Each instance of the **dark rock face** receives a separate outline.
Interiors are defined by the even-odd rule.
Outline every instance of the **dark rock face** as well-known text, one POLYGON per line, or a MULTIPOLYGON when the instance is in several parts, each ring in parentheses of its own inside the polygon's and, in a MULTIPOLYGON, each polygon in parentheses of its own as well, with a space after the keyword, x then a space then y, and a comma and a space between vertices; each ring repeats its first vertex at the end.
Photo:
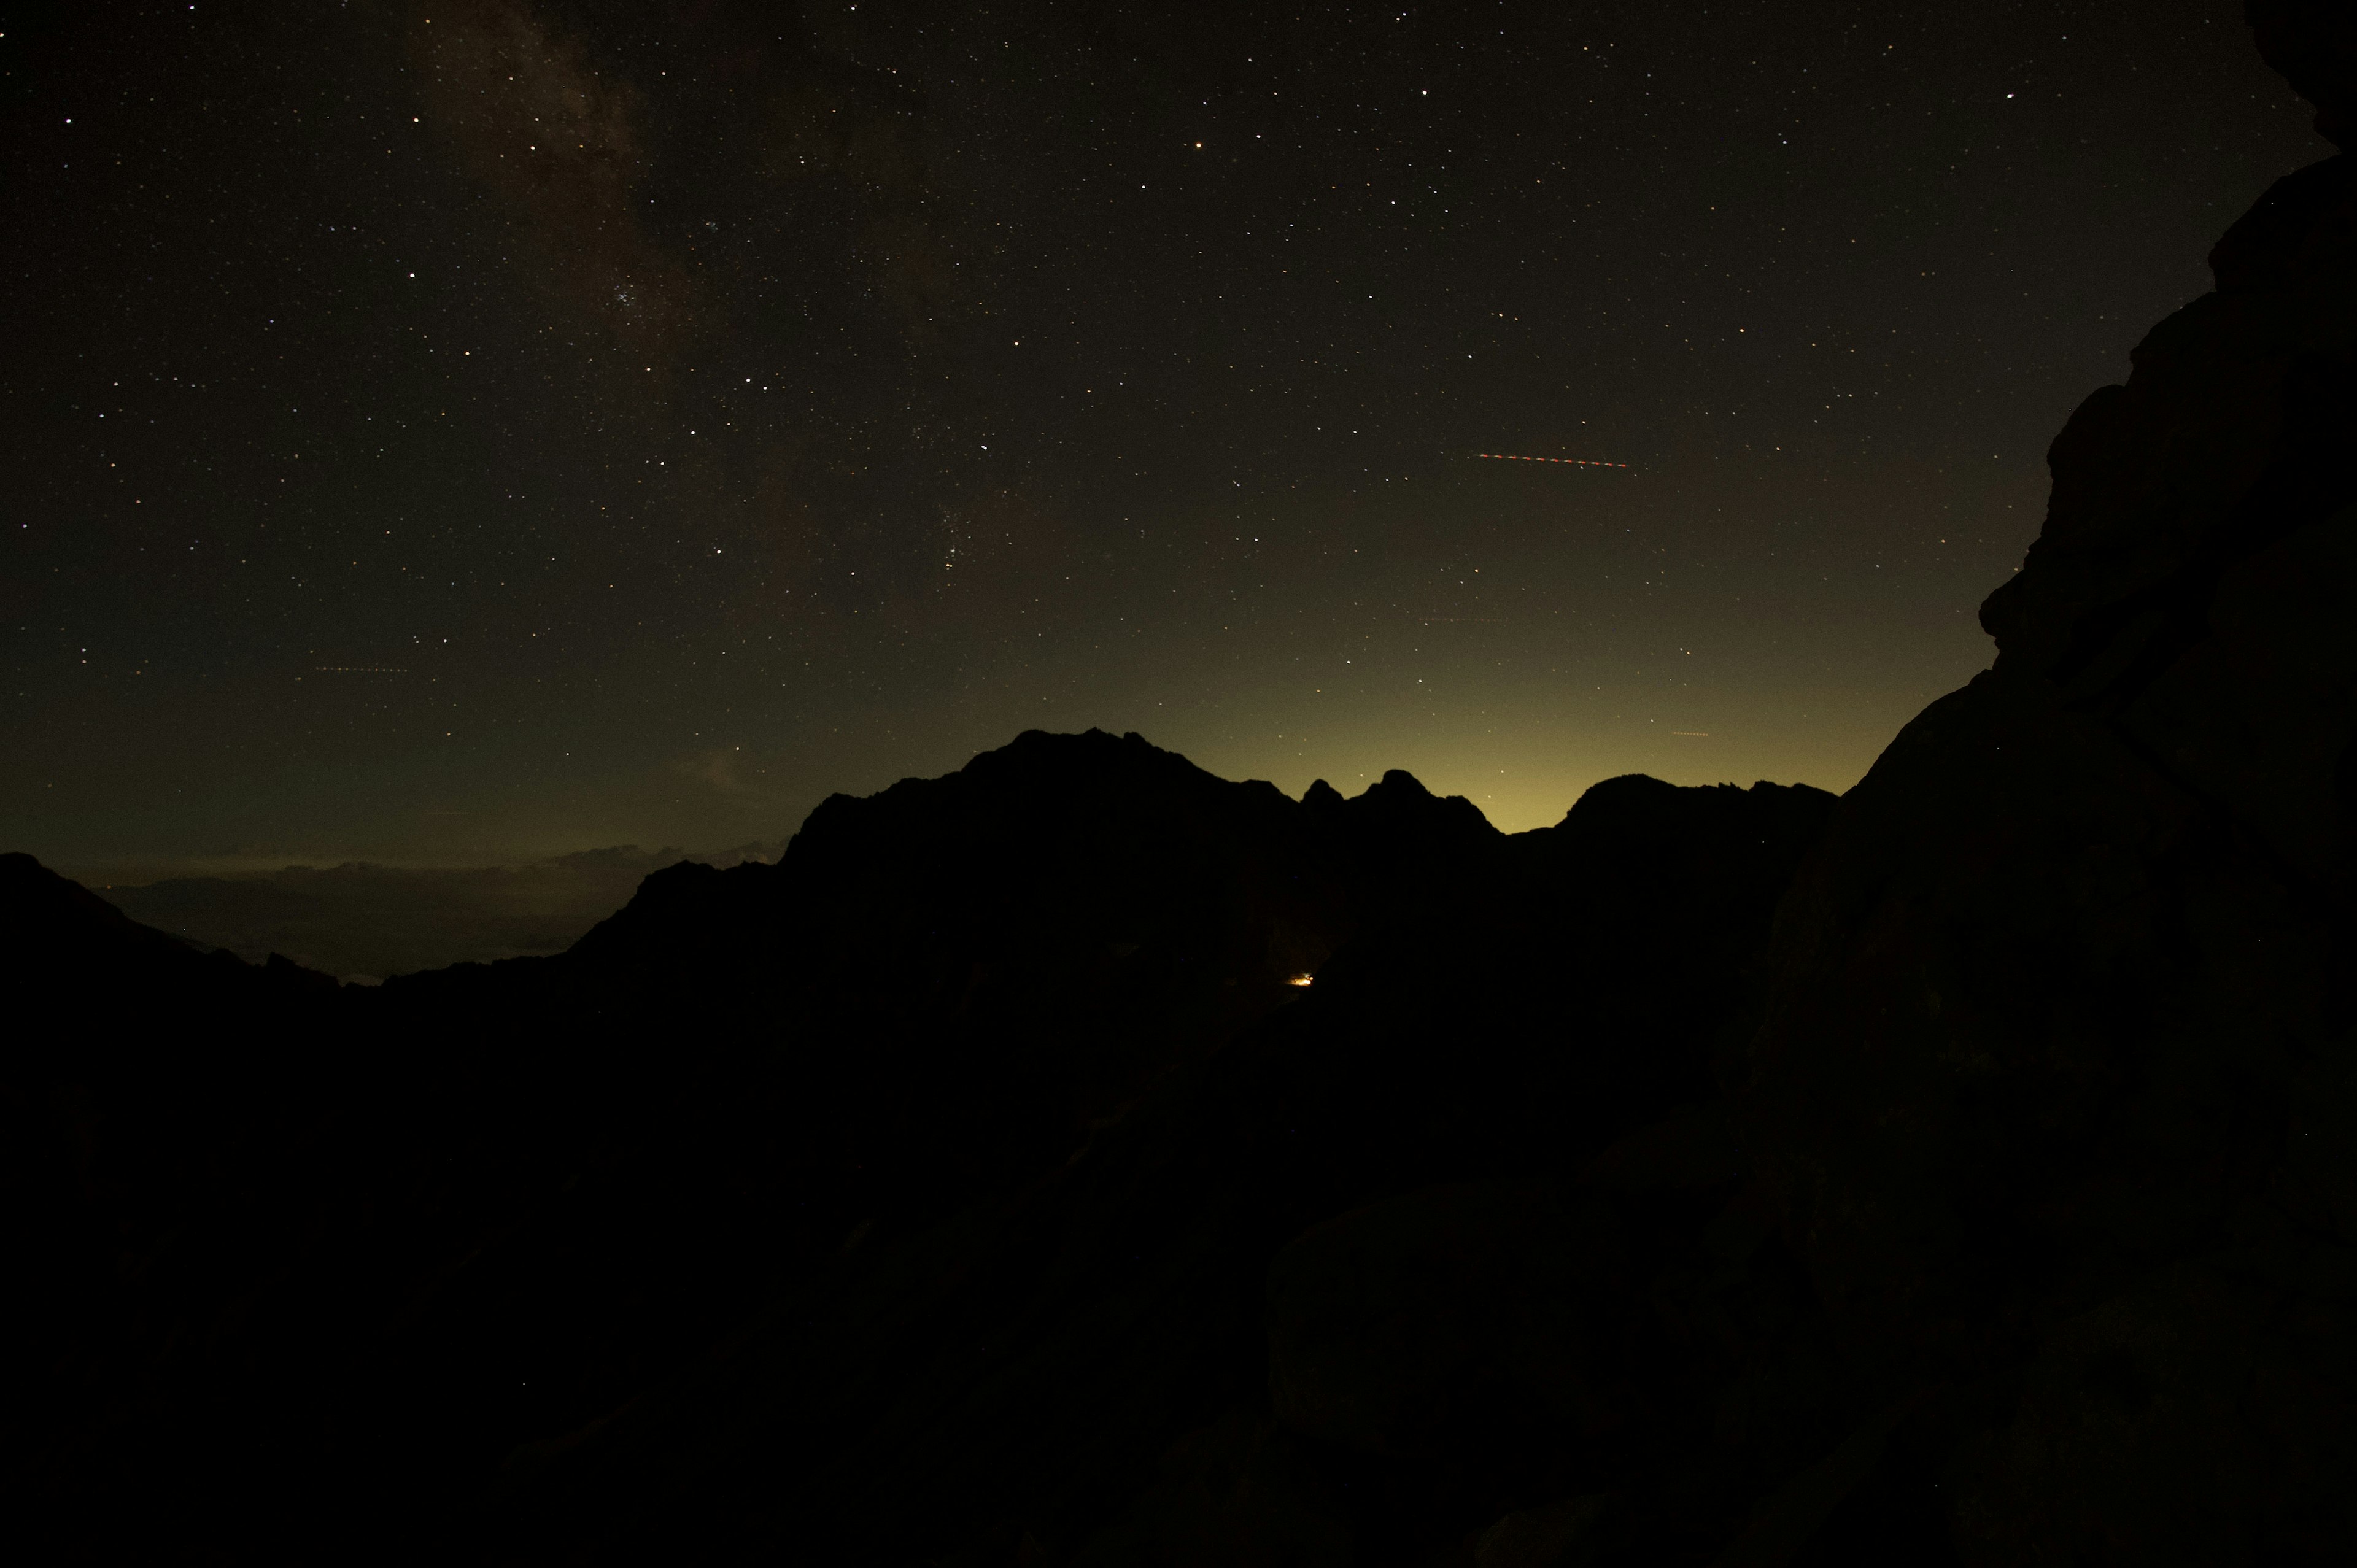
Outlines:
MULTIPOLYGON (((757 1561, 1125 1567, 2340 1563, 2357 1542, 2357 1049, 2349 977, 2357 864, 2357 178, 2341 157, 2284 179, 2217 247, 2218 290, 2162 325, 2055 441, 2050 519, 2024 569, 1985 606, 1996 668, 1924 711, 1851 794, 1606 780, 1549 830, 1511 836, 1397 772, 1355 799, 1220 781, 1133 736, 1027 735, 954 775, 823 805, 776 866, 673 866, 564 956, 410 975, 371 991, 188 949, 16 856, 0 857, 0 1156, 11 1259, 35 1285, 7 1401, 9 1475, 30 1479, 16 1533, 44 1560, 361 1558, 516 1563, 757 1561)), ((2352 102, 2346 10, 2259 0, 2259 40, 2344 138, 2352 102)))
POLYGON ((2302 97, 2317 107, 2317 131, 2347 152, 2357 124, 2357 18, 2331 0, 2246 0, 2246 15, 2266 63, 2286 78, 2302 97))
MULTIPOLYGON (((1600 1146, 1710 1088, 1710 1048, 1740 1009, 1725 958, 1762 944, 1775 897, 1833 806, 1813 789, 1674 789, 1620 781, 1574 811, 1571 826, 1509 838, 1468 833, 1447 897, 1402 902, 1394 878, 1420 854, 1411 823, 1361 861, 1370 922, 1317 973, 1315 987, 1144 1095, 1071 1161, 1006 1197, 877 1236, 778 1297, 715 1357, 534 1471, 513 1471, 505 1527, 552 1558, 574 1548, 731 1557, 807 1551, 840 1562, 1015 1561, 1028 1538, 1054 1562, 1420 1561, 1516 1507, 1544 1504, 1618 1434, 1550 1369, 1542 1325, 1584 1311, 1613 1335, 1631 1332, 1622 1298, 1605 1301, 1566 1224, 1615 1222, 1565 1190, 1600 1146), (1437 1358, 1410 1395, 1352 1386, 1376 1359, 1346 1354, 1328 1362, 1324 1386, 1344 1405, 1430 1412, 1439 1427, 1367 1445, 1292 1420, 1270 1398, 1270 1265, 1308 1226, 1360 1208, 1394 1292, 1381 1319, 1404 1334, 1438 1300, 1407 1289, 1420 1247, 1446 1244, 1452 1216, 1482 1230, 1479 1251, 1523 1306, 1462 1320, 1471 1353, 1437 1358), (1493 1418, 1480 1446, 1439 1441, 1485 1413, 1493 1418)), ((1430 836, 1448 835, 1459 809, 1393 782, 1392 798, 1431 801, 1430 836)), ((1620 1379, 1624 1348, 1615 1339, 1594 1351, 1594 1380, 1620 1379)), ((1684 1407, 1630 1454, 1683 1436, 1684 1407)))
MULTIPOLYGON (((206 952, 144 926, 20 854, 0 857, 0 1220, 12 1286, 0 1436, 16 1540, 27 1556, 59 1561, 40 1526, 52 1516, 75 1520, 74 1535, 123 1534, 101 1522, 101 1509, 169 1508, 188 1496, 167 1479, 176 1470, 205 1470, 203 1409, 236 1406, 244 1369, 218 1353, 223 1341, 243 1334, 307 1336, 282 1316, 335 1295, 337 1281, 304 1270, 309 1194, 276 1179, 289 1168, 317 1162, 336 1107, 321 1090, 317 1056, 338 1041, 336 983, 274 957, 264 967, 206 952), (306 1274, 297 1289, 259 1301, 252 1286, 271 1273, 306 1274)), ((246 1426, 238 1434, 250 1462, 271 1466, 299 1436, 246 1426)))
MULTIPOLYGON (((1563 1362, 1547 1326, 1575 1319, 1625 1337, 1630 1315, 1582 1247, 1619 1221, 1566 1186, 1603 1143, 1710 1088, 1710 1047, 1741 1011, 1740 957, 1763 943, 1774 898, 1833 806, 1810 789, 1683 790, 1630 779, 1592 790, 1559 828, 1511 839, 1397 773, 1352 801, 1220 782, 1139 740, 1029 735, 957 775, 823 807, 777 866, 674 867, 564 958, 460 967, 363 991, 196 954, 25 863, 16 988, 53 976, 153 1006, 95 1033, 84 1058, 22 1049, 8 1062, 22 1174, 10 1207, 45 1220, 29 1254, 82 1313, 27 1437, 62 1553, 122 1554, 158 1516, 223 1556, 271 1557, 361 1518, 399 1520, 369 1551, 523 1560, 813 1552, 829 1561, 1070 1559, 1228 1562, 1399 1561, 1551 1498, 1624 1417, 1617 1340, 1563 1362), (1393 1284, 1372 1323, 1466 1352, 1435 1355, 1372 1446, 1274 1408, 1267 1379, 1271 1260, 1311 1256, 1304 1228, 1357 1210, 1364 1263, 1393 1284), (167 1195, 174 1219, 152 1244, 201 1267, 116 1269, 106 1240, 167 1195), (1411 1288, 1460 1242, 1513 1307, 1411 1288), (129 1172, 113 1191, 61 1196, 91 1152, 129 1172), (175 1041, 185 1070, 151 1078, 157 1044, 175 1041), (221 1041, 235 1018, 266 1072, 221 1041), (226 1172, 208 1132, 252 1151, 226 1172)), ((1368 1405, 1353 1379, 1388 1370, 1340 1346, 1323 1377, 1344 1406, 1368 1405)))
POLYGON ((1337 828, 1266 786, 1223 783, 1139 739, 1029 735, 957 775, 822 807, 779 867, 673 867, 566 956, 413 975, 363 993, 275 961, 261 971, 142 927, 21 855, 0 862, 7 993, 23 1001, 5 1060, 20 1259, 49 1283, 18 1435, 71 1551, 121 1550, 160 1516, 230 1555, 267 1554, 328 1520, 395 1510, 412 1542, 469 1539, 472 1479, 517 1446, 523 1475, 692 1363, 783 1289, 946 1224, 983 1225, 1173 1075, 1194 1071, 1353 932, 1361 908, 1397 900, 1395 863, 1496 834, 1468 806, 1395 779, 1376 830, 1353 801, 1337 828), (300 1499, 264 1508, 263 1484, 300 1499))
MULTIPOLYGON (((2136 351, 2131 381, 2090 396, 2053 446, 2054 494, 2041 540, 1982 613, 2001 650, 1995 669, 1914 720, 1844 803, 1830 838, 1779 917, 1766 1024, 1729 1065, 1754 1108, 1769 1190, 1829 1318, 1855 1402, 1919 1398, 1925 1440, 1953 1446, 1944 1474, 1965 1559, 1991 1563, 2328 1561, 2357 1541, 2356 1439, 2357 1061, 2348 984, 2357 843, 2357 179, 2344 156, 2283 179, 2216 249, 2217 290, 2157 328, 2136 351)), ((2331 120, 2349 103, 2347 12, 2256 5, 2263 41, 2331 120)))
POLYGON ((1611 1230, 1567 1210, 1557 1189, 1545 1185, 1487 1184, 1420 1189, 1313 1226, 1277 1254, 1269 1269, 1270 1396, 1276 1422, 1293 1432, 1368 1454, 1432 1458, 1488 1450, 1509 1452, 1606 1432, 1624 1420, 1608 1389, 1626 1364, 1612 1276, 1620 1273, 1611 1230))

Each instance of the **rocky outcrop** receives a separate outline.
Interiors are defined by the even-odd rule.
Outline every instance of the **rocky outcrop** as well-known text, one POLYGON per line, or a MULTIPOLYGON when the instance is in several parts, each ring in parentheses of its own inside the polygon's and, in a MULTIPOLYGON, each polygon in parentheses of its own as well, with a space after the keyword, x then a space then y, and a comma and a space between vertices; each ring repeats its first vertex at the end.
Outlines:
MULTIPOLYGON (((1906 1403, 1917 1438, 1940 1452, 1958 1549, 1974 1563, 2326 1562, 2352 1547, 2357 1405, 2357 1062, 2349 970, 2357 859, 2357 177, 2343 156, 2281 180, 2216 248, 2217 289, 2152 330, 2126 383, 2093 393, 2054 443, 2050 515, 2022 570, 1983 607, 1996 667, 1910 723, 1852 794, 1778 920, 1765 1024, 1727 1065, 1752 1113, 1764 1192, 1826 1313, 1850 1409, 1906 1403)), ((2348 17, 2337 8, 2257 5, 2262 45, 2342 135, 2351 86, 2348 17)))
MULTIPOLYGON (((1262 784, 1229 784, 1138 737, 1028 735, 949 777, 824 804, 776 865, 677 866, 648 878, 630 905, 560 958, 459 966, 358 991, 278 961, 261 971, 145 928, 21 855, 0 862, 7 992, 47 1003, 7 1036, 10 1193, 24 1266, 47 1281, 38 1397, 17 1402, 23 1474, 40 1477, 65 1552, 122 1554, 166 1513, 210 1550, 264 1556, 339 1519, 397 1516, 409 1544, 480 1541, 471 1488, 511 1456, 507 1486, 565 1455, 759 1320, 765 1304, 952 1233, 1003 1237, 1006 1208, 1280 1004, 1419 868, 1499 839, 1463 800, 1440 801, 1403 774, 1328 818, 1262 784)), ((901 1356, 888 1327, 925 1297, 908 1293, 861 1328, 863 1355, 901 1356)))
MULTIPOLYGON (((391 1560, 1523 1568, 1587 1564, 2285 1564, 2347 1561, 2357 1535, 2357 1050, 2348 964, 2357 920, 2357 217, 2345 158, 2282 180, 2216 249, 2217 290, 2160 326, 2055 441, 2050 515, 2025 568, 1985 606, 1996 667, 1911 723, 1852 793, 1606 780, 1547 831, 1509 836, 1397 772, 1355 799, 1220 781, 1134 736, 1027 735, 953 775, 821 806, 776 866, 673 866, 565 955, 408 976, 371 991, 191 950, 17 857, 0 858, 0 976, 22 1016, 0 1050, 11 1254, 40 1285, 9 1459, 48 1501, 18 1530, 47 1558, 127 1558, 168 1520, 174 1556, 380 1555, 391 1560)), ((2346 136, 2352 48, 2341 9, 2257 0, 2260 46, 2346 136)))
POLYGON ((1320 1222, 1287 1244, 1269 1265, 1270 1400, 1276 1423, 1293 1433, 1368 1454, 1435 1459, 1564 1446, 1625 1423, 1614 1387, 1631 1365, 1614 1322, 1624 1305, 1612 1276, 1624 1272, 1610 1228, 1582 1219, 1550 1185, 1490 1183, 1420 1189, 1320 1222))
MULTIPOLYGON (((274 1179, 334 1116, 335 1096, 316 1096, 318 1054, 339 1040, 337 983, 274 956, 254 966, 145 927, 22 854, 0 855, 0 1230, 13 1287, 0 1437, 17 1540, 27 1556, 64 1561, 45 1524, 64 1520, 66 1540, 121 1533, 105 1510, 192 1502, 174 1470, 208 1469, 204 1443, 228 1426, 242 1440, 265 1436, 221 1410, 238 1405, 242 1368, 216 1353, 226 1337, 280 1330, 253 1288, 273 1272, 300 1272, 308 1194, 274 1179), (289 1124, 290 1103, 310 1112, 289 1124)), ((249 1459, 266 1463, 274 1443, 242 1442, 249 1459)), ((205 1528, 200 1506, 181 1515, 205 1528)))
MULTIPOLYGON (((1627 1298, 1606 1290, 1581 1248, 1621 1218, 1569 1190, 1580 1169, 1611 1141, 1710 1091, 1711 1047, 1742 1014, 1727 958, 1764 943, 1775 898, 1834 804, 1813 789, 1687 789, 1628 779, 1590 791, 1564 829, 1470 840, 1448 894, 1367 922, 1300 993, 1210 1056, 1162 1079, 1037 1183, 922 1223, 853 1233, 854 1248, 776 1294, 723 1350, 600 1426, 518 1457, 501 1497, 506 1538, 552 1558, 580 1549, 721 1556, 803 1552, 841 1563, 1016 1561, 1028 1538, 1049 1563, 1417 1562, 1513 1512, 1558 1501, 1594 1460, 1618 1483, 1641 1475, 1692 1432, 1691 1400, 1587 1406, 1548 1368, 1567 1354, 1615 1396, 1630 1386, 1627 1345, 1550 1351, 1545 1334, 1585 1313, 1643 1337, 1627 1298), (1328 1408, 1366 1412, 1385 1437, 1309 1418, 1270 1388, 1272 1306, 1322 1324, 1320 1299, 1361 1315, 1327 1359, 1292 1362, 1328 1408), (1501 1316, 1478 1282, 1435 1281, 1459 1221, 1490 1283, 1515 1294, 1501 1316), (1380 1349, 1385 1334, 1424 1336, 1423 1372, 1405 1385, 1380 1349), (1455 1441, 1489 1416, 1482 1444, 1455 1441)), ((1679 1505, 1674 1498, 1617 1520, 1622 1535, 1679 1505)), ((1284 1342, 1314 1348, 1326 1331, 1311 1326, 1284 1342)), ((1624 1294, 1646 1276, 1623 1270, 1608 1283, 1624 1294)))

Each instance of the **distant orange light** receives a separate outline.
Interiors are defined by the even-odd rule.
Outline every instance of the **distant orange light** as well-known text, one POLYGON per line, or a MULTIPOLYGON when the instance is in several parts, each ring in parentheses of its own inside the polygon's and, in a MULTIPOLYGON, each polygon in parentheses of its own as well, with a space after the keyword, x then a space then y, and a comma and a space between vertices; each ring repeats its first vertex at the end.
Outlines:
POLYGON ((1290 985, 1299 987, 1308 987, 1313 983, 1313 977, 1307 973, 1297 973, 1289 977, 1286 983, 1290 985))

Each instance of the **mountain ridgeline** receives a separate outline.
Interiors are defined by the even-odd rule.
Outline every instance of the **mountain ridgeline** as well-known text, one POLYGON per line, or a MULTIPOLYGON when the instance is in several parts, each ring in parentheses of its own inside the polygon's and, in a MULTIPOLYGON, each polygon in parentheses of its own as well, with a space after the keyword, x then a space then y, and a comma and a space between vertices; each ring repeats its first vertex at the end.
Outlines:
MULTIPOLYGON (((567 951, 344 987, 291 963, 199 953, 19 855, 0 857, 0 1158, 18 1303, 5 1408, 13 1531, 37 1561, 753 1563, 1113 1568, 2331 1564, 2357 1552, 2357 177, 2344 154, 2280 180, 2212 252, 2216 289, 2161 323, 2054 441, 2050 510, 2025 566, 1982 607, 1995 666, 1913 720, 1850 793, 1608 779, 1548 830, 1509 836, 1398 772, 1354 798, 1220 780, 1134 736, 1028 734, 952 775, 820 806, 775 865, 673 865, 567 951)), ((2344 5, 2252 0, 2257 43, 2345 147, 2357 105, 2357 27, 2344 5)))
MULTIPOLYGON (((230 1557, 275 1557, 326 1530, 361 1555, 760 1554, 823 1541, 828 1561, 915 1561, 1155 1537, 1155 1466, 1202 1428, 1303 1461, 1371 1465, 1363 1496, 1383 1498, 1398 1457, 1271 1426, 1264 1320, 1272 1258, 1317 1221, 1449 1183, 1542 1201, 1626 1128, 1712 1096, 1710 1055, 1747 1004, 1746 962, 1834 798, 1804 788, 1681 789, 1637 777, 1599 784, 1554 829, 1510 837, 1396 771, 1354 799, 1221 781, 1138 736, 1027 735, 952 776, 823 804, 776 865, 673 866, 565 954, 401 976, 373 990, 190 950, 17 855, 0 863, 19 991, 75 999, 11 1049, 16 1208, 38 1226, 43 1347, 17 1434, 68 1554, 112 1556, 168 1527, 230 1557)), ((1554 1423, 1534 1409, 1491 1435, 1496 1476, 1442 1461, 1399 1520, 1317 1514, 1341 1551, 1372 1530, 1437 1545, 1553 1483, 1528 1471, 1554 1423)), ((1523 1403, 1511 1369, 1477 1372, 1466 1398, 1523 1403)))

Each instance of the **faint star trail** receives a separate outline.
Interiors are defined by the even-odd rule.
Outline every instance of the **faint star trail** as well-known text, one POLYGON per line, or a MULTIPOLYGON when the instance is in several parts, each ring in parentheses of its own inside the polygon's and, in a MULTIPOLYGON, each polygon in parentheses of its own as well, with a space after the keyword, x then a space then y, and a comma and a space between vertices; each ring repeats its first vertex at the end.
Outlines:
POLYGON ((1608 461, 1487 453, 1475 454, 1479 457, 1500 460, 1527 461, 1559 464, 1572 466, 1629 468, 1630 465, 1608 461))

